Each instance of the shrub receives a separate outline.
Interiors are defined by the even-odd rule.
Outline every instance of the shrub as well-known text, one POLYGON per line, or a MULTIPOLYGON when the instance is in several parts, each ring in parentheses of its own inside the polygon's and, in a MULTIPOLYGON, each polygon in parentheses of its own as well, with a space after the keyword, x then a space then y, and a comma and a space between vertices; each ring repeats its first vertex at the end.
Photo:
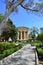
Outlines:
POLYGON ((37 48, 38 54, 39 56, 43 56, 43 49, 39 48, 37 48))
POLYGON ((43 60, 43 49, 39 47, 38 49, 37 47, 37 51, 39 60, 43 60))
POLYGON ((14 48, 11 49, 5 50, 4 49, 4 53, 3 51, 4 57, 5 57, 13 53, 14 52, 14 48))
POLYGON ((22 44, 20 44, 18 46, 20 50, 22 48, 22 44))
POLYGON ((14 48, 11 49, 6 50, 5 49, 1 55, 0 53, 0 60, 5 57, 13 53, 14 52, 14 48))
POLYGON ((19 50, 19 47, 16 47, 14 51, 17 52, 15 51, 19 50))
POLYGON ((4 42, 0 42, 0 52, 1 52, 8 49, 14 48, 15 43, 4 42))
POLYGON ((4 54, 0 54, 0 61, 3 57, 4 59, 4 54))
POLYGON ((9 55, 13 53, 14 52, 15 52, 21 48, 22 48, 23 44, 21 43, 17 43, 16 45, 13 41, 13 43, 5 42, 0 42, 0 60, 9 55))

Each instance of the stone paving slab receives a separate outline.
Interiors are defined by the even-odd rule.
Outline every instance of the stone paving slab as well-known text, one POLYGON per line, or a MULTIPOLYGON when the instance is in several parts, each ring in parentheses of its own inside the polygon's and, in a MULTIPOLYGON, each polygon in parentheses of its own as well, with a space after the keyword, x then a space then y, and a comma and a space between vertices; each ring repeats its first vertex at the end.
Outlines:
POLYGON ((25 46, 20 50, 15 53, 14 52, 10 58, 8 58, 8 57, 4 59, 1 61, 0 60, 0 65, 35 65, 35 54, 34 50, 31 46, 31 45, 28 44, 25 46))

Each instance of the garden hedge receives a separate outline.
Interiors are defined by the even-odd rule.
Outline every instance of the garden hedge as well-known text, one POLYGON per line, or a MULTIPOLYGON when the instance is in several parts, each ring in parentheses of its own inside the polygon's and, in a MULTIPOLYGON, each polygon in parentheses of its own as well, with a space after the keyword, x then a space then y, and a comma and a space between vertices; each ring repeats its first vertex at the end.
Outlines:
POLYGON ((23 44, 21 43, 16 43, 12 42, 14 43, 6 42, 0 42, 0 60, 9 55, 13 53, 14 52, 15 52, 21 48, 22 48, 23 44))

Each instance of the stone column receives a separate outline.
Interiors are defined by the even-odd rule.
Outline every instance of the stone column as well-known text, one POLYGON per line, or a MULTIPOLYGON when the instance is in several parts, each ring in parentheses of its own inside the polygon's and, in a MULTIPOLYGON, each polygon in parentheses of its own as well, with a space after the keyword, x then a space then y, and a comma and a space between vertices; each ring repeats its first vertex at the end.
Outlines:
POLYGON ((25 30, 24 32, 24 41, 25 39, 25 30))
POLYGON ((17 40, 19 40, 19 31, 18 34, 17 40))
POLYGON ((27 31, 24 31, 24 40, 27 40, 28 39, 28 35, 27 31))
POLYGON ((27 39, 27 30, 26 32, 26 41, 27 39))
POLYGON ((28 39, 28 30, 27 32, 27 41, 28 39))
POLYGON ((22 30, 21 32, 21 41, 22 39, 22 30))

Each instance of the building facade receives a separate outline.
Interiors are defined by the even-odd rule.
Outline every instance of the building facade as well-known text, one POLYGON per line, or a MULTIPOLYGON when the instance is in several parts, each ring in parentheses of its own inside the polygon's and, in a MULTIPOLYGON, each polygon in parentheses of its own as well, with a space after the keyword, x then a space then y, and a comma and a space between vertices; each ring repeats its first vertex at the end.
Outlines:
POLYGON ((22 41, 26 40, 24 41, 28 40, 28 28, 26 27, 22 27, 24 26, 16 28, 18 29, 17 40, 24 40, 22 41))

